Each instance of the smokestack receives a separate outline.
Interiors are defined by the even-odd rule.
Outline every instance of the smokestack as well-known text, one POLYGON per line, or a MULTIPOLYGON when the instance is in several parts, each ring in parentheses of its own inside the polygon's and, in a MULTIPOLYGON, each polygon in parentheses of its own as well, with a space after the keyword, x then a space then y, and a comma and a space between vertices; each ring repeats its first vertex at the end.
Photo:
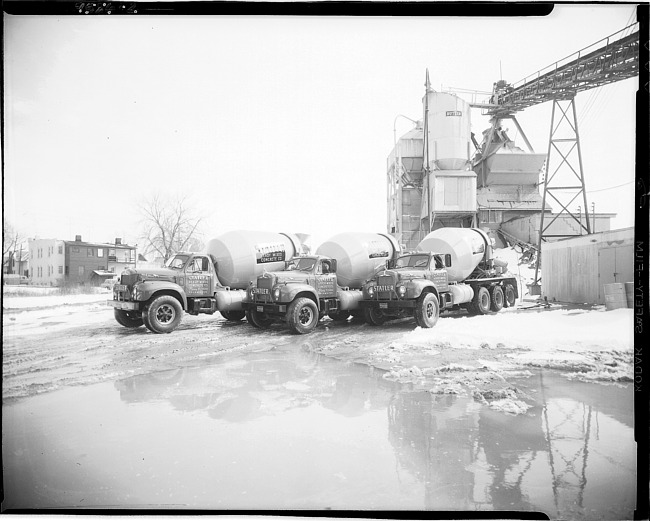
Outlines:
POLYGON ((75 242, 82 242, 82 236, 80 235, 76 235, 75 238, 75 242))
POLYGON ((119 238, 115 238, 115 245, 121 245, 121 240, 123 239, 119 238))

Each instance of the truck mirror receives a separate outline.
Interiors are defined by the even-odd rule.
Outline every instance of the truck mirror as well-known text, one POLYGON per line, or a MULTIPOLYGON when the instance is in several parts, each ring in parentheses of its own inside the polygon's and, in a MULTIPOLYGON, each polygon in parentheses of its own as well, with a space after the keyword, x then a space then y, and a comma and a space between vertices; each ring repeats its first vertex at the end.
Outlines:
POLYGON ((452 263, 451 256, 451 254, 445 254, 444 258, 445 266, 446 267, 451 267, 452 263))

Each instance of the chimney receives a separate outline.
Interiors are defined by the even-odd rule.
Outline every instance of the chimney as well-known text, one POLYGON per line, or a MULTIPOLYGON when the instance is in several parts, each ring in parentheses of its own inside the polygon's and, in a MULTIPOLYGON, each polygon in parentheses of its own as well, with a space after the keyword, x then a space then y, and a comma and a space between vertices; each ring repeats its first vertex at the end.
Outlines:
POLYGON ((115 238, 115 245, 121 245, 121 240, 123 239, 119 238, 115 238))
POLYGON ((82 236, 80 235, 76 235, 75 238, 75 242, 82 242, 82 236))

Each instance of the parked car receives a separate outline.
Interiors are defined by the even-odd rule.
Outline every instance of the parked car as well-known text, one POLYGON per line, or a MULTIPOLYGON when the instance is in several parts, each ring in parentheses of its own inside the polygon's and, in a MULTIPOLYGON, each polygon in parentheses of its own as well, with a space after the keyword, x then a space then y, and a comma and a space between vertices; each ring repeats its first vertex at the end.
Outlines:
POLYGON ((118 283, 119 281, 119 277, 117 276, 110 279, 105 280, 100 286, 101 287, 110 290, 112 290, 114 285, 118 283))
POLYGON ((4 284, 8 285, 12 285, 29 284, 29 278, 23 275, 13 274, 3 274, 2 277, 4 284))

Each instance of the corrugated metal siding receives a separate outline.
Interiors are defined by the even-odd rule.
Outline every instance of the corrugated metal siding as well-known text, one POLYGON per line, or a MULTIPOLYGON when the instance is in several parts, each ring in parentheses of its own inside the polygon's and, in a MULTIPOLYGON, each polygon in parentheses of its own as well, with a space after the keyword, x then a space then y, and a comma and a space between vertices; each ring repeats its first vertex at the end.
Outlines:
POLYGON ((548 243, 542 244, 542 294, 552 300, 574 303, 605 304, 603 284, 611 282, 613 276, 603 263, 599 263, 599 255, 605 250, 615 248, 618 265, 615 268, 622 278, 631 277, 633 266, 632 249, 635 230, 630 228, 548 243))

